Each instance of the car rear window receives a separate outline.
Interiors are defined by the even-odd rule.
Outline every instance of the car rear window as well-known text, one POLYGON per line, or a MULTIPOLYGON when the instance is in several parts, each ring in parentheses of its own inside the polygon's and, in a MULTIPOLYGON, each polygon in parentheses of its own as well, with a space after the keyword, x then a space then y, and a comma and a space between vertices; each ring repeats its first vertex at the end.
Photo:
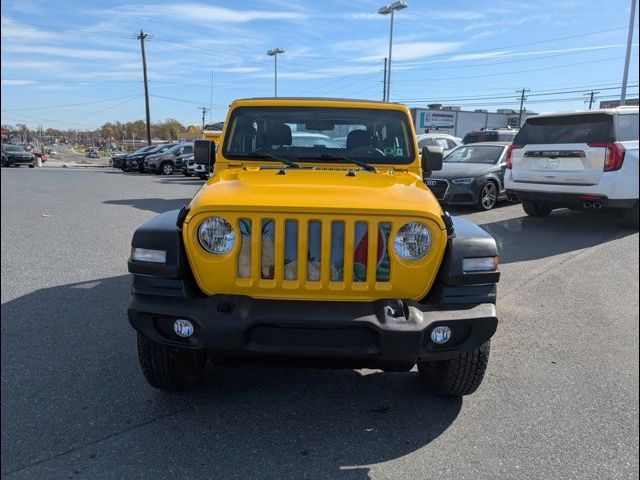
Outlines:
POLYGON ((475 132, 467 134, 463 139, 463 143, 466 144, 482 142, 487 142, 498 141, 498 133, 495 131, 485 131, 483 132, 475 132))
POLYGON ((618 123, 617 140, 622 141, 626 141, 639 140, 640 135, 639 132, 639 114, 627 114, 625 115, 619 115, 618 119, 618 123))
POLYGON ((529 118, 514 139, 514 143, 519 145, 540 144, 583 143, 604 142, 610 142, 614 140, 613 129, 613 116, 605 114, 585 114, 581 115, 553 116, 534 118, 529 118))

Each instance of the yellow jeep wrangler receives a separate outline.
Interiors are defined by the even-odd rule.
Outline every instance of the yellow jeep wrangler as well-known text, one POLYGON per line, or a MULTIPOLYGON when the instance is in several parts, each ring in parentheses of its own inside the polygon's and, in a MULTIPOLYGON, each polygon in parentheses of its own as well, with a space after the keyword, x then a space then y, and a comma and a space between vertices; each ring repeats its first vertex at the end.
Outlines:
POLYGON ((153 387, 172 390, 193 386, 201 377, 207 358, 216 362, 287 362, 296 364, 409 371, 417 364, 419 376, 436 394, 454 396, 470 394, 479 387, 487 365, 490 339, 497 328, 496 287, 499 277, 497 246, 493 238, 474 224, 445 214, 423 180, 442 166, 442 149, 427 147, 419 154, 409 110, 401 104, 333 99, 271 98, 240 100, 231 104, 218 151, 210 140, 195 141, 195 162, 212 165, 214 174, 184 208, 160 214, 139 227, 134 234, 128 267, 132 275, 132 295, 128 313, 131 325, 137 330, 139 358, 144 375, 153 387))

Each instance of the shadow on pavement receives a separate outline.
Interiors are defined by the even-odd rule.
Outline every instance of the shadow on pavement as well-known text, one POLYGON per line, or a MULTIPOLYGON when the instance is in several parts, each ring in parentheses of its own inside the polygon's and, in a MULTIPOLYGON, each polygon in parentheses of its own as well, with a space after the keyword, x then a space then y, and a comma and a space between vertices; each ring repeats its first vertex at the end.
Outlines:
POLYGON ((479 225, 485 230, 491 234, 497 241, 500 254, 500 263, 509 263, 539 259, 591 247, 633 234, 633 230, 621 227, 619 218, 615 212, 574 212, 566 210, 555 210, 549 217, 539 218, 524 216, 479 225))
POLYGON ((101 203, 112 205, 121 205, 130 206, 138 209, 160 213, 172 210, 179 209, 183 206, 188 204, 191 200, 191 198, 174 199, 150 198, 141 198, 137 199, 108 200, 101 203))
POLYGON ((226 368, 209 366, 204 383, 193 391, 170 395, 148 387, 138 365, 134 333, 126 318, 130 279, 125 275, 38 290, 2 304, 2 478, 136 478, 304 478, 369 479, 368 465, 391 460, 411 453, 433 441, 455 421, 463 402, 459 399, 439 399, 426 393, 416 379, 415 372, 404 373, 249 366, 226 368))

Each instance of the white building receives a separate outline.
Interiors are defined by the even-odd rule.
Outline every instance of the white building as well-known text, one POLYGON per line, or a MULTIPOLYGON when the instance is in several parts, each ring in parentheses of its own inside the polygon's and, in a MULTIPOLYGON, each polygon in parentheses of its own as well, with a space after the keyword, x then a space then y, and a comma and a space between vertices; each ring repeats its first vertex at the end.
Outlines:
MULTIPOLYGON (((485 110, 464 111, 457 107, 442 107, 438 105, 429 105, 430 108, 410 108, 417 134, 429 132, 444 132, 459 137, 464 137, 467 133, 485 128, 492 128, 519 127, 518 122, 519 113, 515 110, 507 109, 499 109, 495 112, 489 112, 485 110)), ((529 116, 534 115, 534 112, 525 112, 522 116, 522 123, 529 116)))

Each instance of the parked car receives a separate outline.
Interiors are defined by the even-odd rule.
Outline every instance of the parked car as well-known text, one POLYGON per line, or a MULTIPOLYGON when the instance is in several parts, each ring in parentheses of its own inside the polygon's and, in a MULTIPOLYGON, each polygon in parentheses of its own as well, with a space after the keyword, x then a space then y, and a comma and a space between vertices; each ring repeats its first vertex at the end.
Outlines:
POLYGON ((176 145, 175 143, 167 143, 159 145, 153 146, 149 149, 143 152, 139 153, 137 152, 133 154, 128 156, 126 160, 126 166, 128 171, 137 171, 141 173, 145 171, 144 168, 144 162, 147 157, 154 154, 164 153, 169 149, 176 145))
POLYGON ((499 201, 507 198, 506 191, 504 187, 504 178, 506 167, 506 154, 509 143, 487 142, 460 146, 452 151, 443 161, 443 169, 425 180, 427 185, 442 204, 450 204, 472 205, 479 210, 491 210, 499 201))
POLYGON ((530 216, 541 217, 547 216, 556 208, 591 209, 598 210, 602 208, 619 209, 625 225, 638 229, 639 167, 639 108, 630 106, 610 109, 543 114, 528 118, 510 148, 507 157, 506 187, 521 200, 524 211, 530 216))
POLYGON ((168 148, 153 152, 144 159, 143 168, 145 172, 153 172, 157 174, 168 175, 172 175, 177 168, 176 163, 176 159, 182 155, 186 154, 193 153, 193 144, 185 142, 184 143, 174 144, 168 148))
POLYGON ((519 130, 511 128, 491 128, 487 129, 482 129, 478 131, 472 131, 465 135, 462 141, 465 145, 467 144, 481 142, 512 142, 519 130))
POLYGON ((446 157, 454 148, 463 145, 462 139, 454 136, 442 133, 425 133, 417 135, 418 146, 420 149, 425 146, 438 146, 443 148, 443 152, 446 157))
POLYGON ((139 155, 154 149, 158 147, 155 145, 150 146, 146 146, 141 148, 134 152, 130 153, 126 152, 121 155, 118 155, 112 158, 112 163, 115 168, 120 168, 124 171, 129 171, 127 166, 126 161, 129 156, 139 155))
POLYGON ((10 144, 1 144, 1 166, 4 167, 12 166, 27 165, 31 168, 34 168, 36 164, 36 159, 35 155, 29 152, 22 146, 10 144))
POLYGON ((166 211, 148 220, 133 233, 128 268, 133 277, 127 317, 137 334, 139 362, 149 385, 170 391, 192 387, 202 378, 207 359, 287 358, 344 367, 379 368, 388 371, 410 371, 417 363, 418 377, 434 394, 457 397, 473 393, 481 384, 489 359, 490 340, 497 328, 496 289, 500 274, 496 241, 485 231, 468 220, 447 216, 420 178, 442 168, 442 149, 428 146, 420 158, 416 149, 412 119, 407 106, 384 102, 326 99, 277 98, 237 100, 230 106, 223 145, 216 155, 209 140, 194 141, 195 162, 207 166, 216 162, 214 175, 181 210, 166 211), (303 124, 310 131, 339 133, 345 124, 361 127, 350 132, 344 148, 294 147, 290 124, 303 124))
POLYGON ((197 164, 195 163, 194 154, 184 155, 184 159, 182 164, 181 170, 184 176, 190 177, 195 175, 204 180, 208 178, 210 173, 209 169, 207 165, 197 164))

